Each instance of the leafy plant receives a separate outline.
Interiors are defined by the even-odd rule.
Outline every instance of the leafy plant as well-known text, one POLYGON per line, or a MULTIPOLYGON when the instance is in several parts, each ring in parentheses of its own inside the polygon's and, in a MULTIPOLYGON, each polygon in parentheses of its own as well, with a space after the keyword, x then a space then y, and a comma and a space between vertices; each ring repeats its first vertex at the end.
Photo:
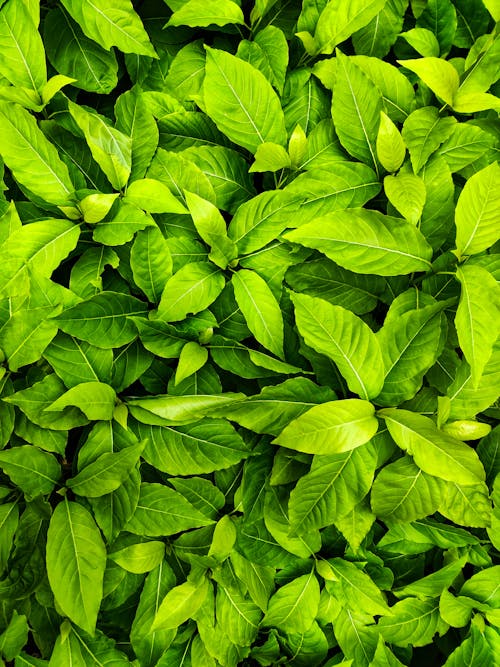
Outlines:
POLYGON ((17 667, 131 665, 138 667, 333 666, 496 665, 500 654, 500 476, 500 287, 500 202, 498 65, 500 8, 496 0, 254 0, 144 0, 67 0, 47 2, 0 1, 0 149, 3 179, 0 200, 0 663, 17 667))

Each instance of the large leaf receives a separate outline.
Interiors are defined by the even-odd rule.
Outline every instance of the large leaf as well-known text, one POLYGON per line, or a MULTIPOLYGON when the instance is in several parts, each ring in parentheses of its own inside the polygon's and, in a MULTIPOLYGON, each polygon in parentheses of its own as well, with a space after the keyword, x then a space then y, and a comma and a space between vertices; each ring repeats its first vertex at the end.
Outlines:
POLYGON ((233 141, 253 152, 264 142, 272 142, 283 145, 286 138, 283 113, 277 96, 263 75, 249 64, 224 51, 207 48, 206 74, 204 84, 204 100, 207 112, 219 129, 233 141))
POLYGON ((40 495, 48 494, 52 492, 61 475, 60 465, 52 454, 42 451, 36 447, 28 445, 24 445, 0 451, 0 467, 13 483, 21 489, 28 499, 35 498, 40 495))
POLYGON ((58 319, 59 327, 67 334, 96 346, 107 349, 124 345, 132 341, 136 336, 136 330, 132 322, 126 319, 130 316, 144 315, 146 311, 146 305, 137 299, 123 294, 112 292, 101 292, 95 296, 65 311, 58 319))
POLYGON ((172 258, 168 245, 160 231, 153 226, 137 233, 131 251, 130 262, 135 282, 153 303, 158 303, 167 281, 172 276, 172 258))
MULTIPOLYGON (((336 80, 333 91, 332 114, 337 134, 342 144, 347 151, 356 158, 372 167, 378 174, 378 163, 376 155, 376 141, 382 107, 382 100, 379 92, 374 84, 354 63, 349 57, 338 52, 336 60, 338 64, 336 80)), ((378 3, 380 9, 382 3, 378 3)))
POLYGON ((319 585, 313 570, 308 574, 304 574, 281 588, 270 598, 267 612, 263 620, 263 626, 275 626, 286 632, 305 632, 310 628, 317 614, 320 596, 319 585))
POLYGON ((170 426, 138 425, 138 432, 141 438, 147 439, 146 445, 142 455, 144 459, 152 464, 160 470, 171 475, 192 475, 211 472, 231 466, 248 457, 250 453, 250 449, 232 426, 223 420, 203 419, 199 423, 183 426, 170 426))
POLYGON ((43 200, 54 204, 65 205, 70 204, 74 191, 74 187, 71 181, 67 167, 60 158, 54 146, 47 140, 38 127, 34 118, 19 106, 0 101, 0 131, 2 136, 1 155, 21 185, 27 188, 43 200))
POLYGON ((434 475, 442 479, 465 484, 476 484, 485 479, 484 470, 475 450, 445 433, 438 430, 430 418, 404 410, 391 408, 382 410, 379 414, 385 419, 390 433, 399 446, 413 456, 416 463, 419 467, 430 475, 434 475))
POLYGON ((187 501, 182 495, 166 486, 154 483, 143 483, 135 512, 127 524, 126 530, 137 535, 158 536, 168 536, 192 528, 209 525, 213 522, 207 518, 187 501))
POLYGON ((432 304, 419 308, 407 310, 398 317, 387 318, 383 327, 376 333, 382 354, 385 369, 384 376, 384 384, 381 392, 377 398, 377 402, 384 405, 397 405, 404 401, 413 397, 421 386, 424 375, 436 361, 442 350, 443 335, 446 331, 446 322, 442 313, 444 305, 438 303, 432 304))
POLYGON ((286 234, 284 238, 319 250, 341 266, 357 273, 374 273, 380 275, 396 275, 419 271, 429 270, 432 251, 422 235, 413 225, 400 219, 384 215, 377 211, 356 208, 343 211, 335 211, 286 234))
POLYGON ((376 337, 367 325, 353 313, 339 306, 334 306, 321 299, 302 294, 292 294, 292 300, 294 304, 297 326, 307 345, 327 356, 335 362, 353 392, 368 400, 379 393, 383 383, 383 361, 376 337))
POLYGON ((132 4, 129 0, 112 0, 108 3, 101 0, 64 0, 63 5, 82 29, 87 36, 108 50, 114 45, 124 52, 156 57, 156 53, 150 42, 141 20, 134 10, 132 4))
POLYGON ((457 269, 457 277, 461 284, 461 296, 455 320, 460 346, 471 369, 473 387, 477 389, 485 366, 491 355, 494 344, 500 332, 498 325, 500 314, 500 288, 491 274, 482 267, 465 264, 457 269))
POLYGON ((346 515, 368 492, 372 483, 376 464, 374 449, 368 444, 345 453, 328 456, 321 456, 314 460, 311 471, 300 478, 290 496, 289 511, 290 523, 295 534, 304 534, 312 529, 327 526, 339 517, 346 515))
POLYGON ((455 215, 457 252, 460 256, 477 254, 494 244, 499 239, 499 199, 498 190, 495 186, 500 177, 500 167, 494 162, 472 176, 465 185, 458 200, 455 215))
POLYGON ((396 522, 407 523, 433 514, 438 508, 441 501, 442 487, 438 479, 427 474, 414 464, 410 457, 404 456, 383 468, 376 478, 371 491, 371 506, 375 515, 389 524, 396 522))
POLYGON ((69 107, 70 112, 83 133, 94 158, 101 168, 114 188, 119 190, 125 186, 131 173, 131 161, 132 139, 109 125, 100 114, 88 111, 82 107, 69 101, 69 107))
MULTIPOLYGON (((13 232, 9 237, 0 247, 0 288, 4 296, 13 296, 19 294, 28 294, 30 281, 30 271, 36 272, 37 276, 50 277, 52 273, 75 247, 79 237, 80 231, 79 227, 67 220, 49 219, 39 222, 35 222, 28 226, 23 226, 13 232)), ((42 305, 51 305, 49 300, 42 305)))
POLYGON ((273 442, 282 446, 299 451, 314 454, 335 454, 351 450, 368 442, 378 429, 378 423, 374 415, 374 408, 369 402, 356 399, 345 399, 347 400, 329 402, 313 407, 303 414, 291 421, 273 442))
POLYGON ((44 47, 36 25, 26 5, 21 2, 7 2, 0 11, 0 49, 2 53, 2 59, 0 65, 0 74, 7 79, 15 86, 29 88, 39 92, 47 80, 44 47))
POLYGON ((81 383, 97 381, 105 382, 110 380, 113 361, 112 350, 104 350, 91 345, 60 332, 45 350, 43 356, 51 365, 54 370, 68 388, 72 387, 81 383))
POLYGON ((110 385, 100 382, 91 381, 79 384, 72 387, 47 408, 45 408, 46 411, 59 412, 70 406, 78 407, 90 420, 108 420, 112 419, 116 398, 116 394, 114 390, 110 385))
POLYGON ((328 2, 318 18, 314 35, 315 49, 318 53, 331 54, 336 46, 347 39, 354 33, 368 24, 384 6, 386 0, 371 0, 367 2, 356 0, 346 5, 339 2, 328 2))
POLYGON ((44 24, 44 33, 46 52, 50 62, 58 72, 75 79, 73 85, 86 91, 106 94, 111 92, 117 84, 117 74, 118 66, 114 52, 105 50, 102 46, 85 36, 81 29, 61 7, 55 7, 48 12, 44 24))
POLYGON ((90 513, 81 505, 66 499, 57 506, 51 518, 47 539, 47 570, 50 584, 57 602, 64 614, 85 630, 92 634, 95 629, 96 621, 103 594, 103 579, 106 562, 106 551, 99 531, 90 513))
POLYGON ((239 6, 231 0, 222 0, 222 2, 215 0, 189 0, 184 4, 169 18, 168 26, 175 26, 186 25, 192 27, 205 27, 211 25, 223 26, 229 24, 244 24, 244 16, 239 6))
POLYGON ((279 357, 283 358, 283 320, 279 305, 266 282, 256 272, 242 269, 234 274, 232 280, 236 301, 245 319, 250 330, 262 345, 279 357))

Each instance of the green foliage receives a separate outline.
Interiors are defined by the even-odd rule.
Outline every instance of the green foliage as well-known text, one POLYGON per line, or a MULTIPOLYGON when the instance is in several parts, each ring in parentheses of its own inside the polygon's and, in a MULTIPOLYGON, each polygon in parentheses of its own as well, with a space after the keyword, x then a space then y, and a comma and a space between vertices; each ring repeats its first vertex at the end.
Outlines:
POLYGON ((0 666, 27 667, 334 667, 494 666, 500 654, 500 340, 500 173, 498 0, 105 0, 0 0, 0 666))

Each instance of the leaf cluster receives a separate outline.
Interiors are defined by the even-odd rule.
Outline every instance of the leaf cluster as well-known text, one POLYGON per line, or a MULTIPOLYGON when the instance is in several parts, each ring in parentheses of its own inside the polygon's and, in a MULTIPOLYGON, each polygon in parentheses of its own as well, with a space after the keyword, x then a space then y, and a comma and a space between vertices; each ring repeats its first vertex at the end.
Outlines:
POLYGON ((500 654, 500 341, 500 166, 498 0, 148 0, 132 4, 131 0, 0 0, 0 664, 18 667, 263 667, 284 664, 296 667, 494 666, 500 654))

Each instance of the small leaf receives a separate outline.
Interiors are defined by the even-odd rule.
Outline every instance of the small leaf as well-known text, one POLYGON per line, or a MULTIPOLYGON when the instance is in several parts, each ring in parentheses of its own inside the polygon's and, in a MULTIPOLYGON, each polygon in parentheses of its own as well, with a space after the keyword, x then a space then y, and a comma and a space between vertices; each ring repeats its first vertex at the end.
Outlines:
POLYGON ((320 596, 319 585, 313 570, 309 573, 298 577, 291 582, 283 586, 270 598, 267 612, 262 622, 265 627, 270 627, 274 626, 286 632, 306 632, 311 626, 317 614, 320 596))
POLYGON ((177 213, 182 214, 187 212, 186 208, 178 200, 172 193, 168 187, 159 181, 151 178, 143 178, 145 179, 136 180, 128 186, 124 200, 129 202, 148 212, 155 213, 177 213))
POLYGON ((291 166, 291 160, 289 155, 283 146, 270 142, 266 142, 259 145, 255 153, 255 160, 248 172, 275 172, 291 166))
POLYGON ((175 377, 175 384, 176 386, 185 379, 195 373, 204 366, 208 358, 208 350, 197 343, 192 341, 185 344, 181 351, 175 377))
POLYGON ((188 619, 194 616, 204 601, 208 593, 209 587, 209 583, 208 579, 204 577, 200 582, 195 582, 187 581, 171 589, 163 599, 158 609, 152 626, 152 630, 176 629, 178 627, 188 619))
POLYGON ((401 173, 396 176, 389 175, 384 178, 384 190, 390 203, 402 214, 405 219, 415 225, 419 222, 423 211, 426 199, 426 189, 424 181, 418 176, 411 174, 405 174, 401 173))
POLYGON ((397 171, 403 163, 406 151, 406 147, 400 133, 395 125, 389 117, 381 110, 381 118, 377 136, 376 144, 377 156, 384 169, 391 173, 397 171))

